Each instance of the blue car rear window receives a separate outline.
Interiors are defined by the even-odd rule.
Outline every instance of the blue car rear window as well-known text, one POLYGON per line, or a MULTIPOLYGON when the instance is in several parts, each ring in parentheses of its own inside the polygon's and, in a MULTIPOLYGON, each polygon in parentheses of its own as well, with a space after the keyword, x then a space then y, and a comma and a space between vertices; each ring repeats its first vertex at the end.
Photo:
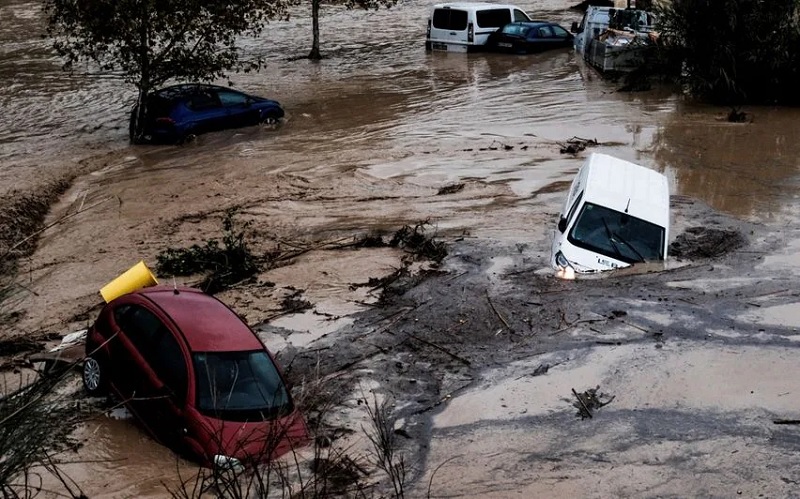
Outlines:
POLYGON ((522 25, 514 24, 510 24, 503 27, 502 31, 504 34, 513 35, 525 36, 530 28, 526 26, 522 25))

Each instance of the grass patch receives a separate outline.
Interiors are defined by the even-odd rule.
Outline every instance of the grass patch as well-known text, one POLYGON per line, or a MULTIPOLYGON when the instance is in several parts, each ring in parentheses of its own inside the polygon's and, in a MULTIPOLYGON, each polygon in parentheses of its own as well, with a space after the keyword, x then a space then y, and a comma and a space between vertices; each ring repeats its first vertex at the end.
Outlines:
POLYGON ((12 191, 0 201, 0 274, 12 273, 19 258, 30 255, 35 249, 38 238, 37 233, 43 226, 44 220, 52 205, 71 185, 72 177, 64 177, 45 184, 29 191, 12 191))
POLYGON ((66 400, 69 395, 60 395, 58 390, 68 379, 70 372, 60 376, 38 376, 34 378, 18 380, 21 389, 8 393, 9 379, 5 380, 5 395, 0 398, 0 446, 3 450, 0 465, 0 493, 4 497, 36 497, 41 491, 43 475, 50 474, 59 485, 52 495, 77 498, 85 497, 78 484, 64 474, 60 467, 59 454, 69 450, 76 450, 79 444, 69 437, 76 424, 86 416, 85 411, 66 400))

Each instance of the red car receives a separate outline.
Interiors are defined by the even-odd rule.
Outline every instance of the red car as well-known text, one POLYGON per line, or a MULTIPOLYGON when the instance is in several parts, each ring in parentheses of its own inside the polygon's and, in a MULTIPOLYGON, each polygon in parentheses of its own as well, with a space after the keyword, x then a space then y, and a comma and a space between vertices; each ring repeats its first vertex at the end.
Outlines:
POLYGON ((198 459, 205 465, 237 465, 248 462, 269 460, 304 444, 308 438, 307 428, 301 415, 294 405, 282 375, 271 354, 252 330, 227 306, 215 298, 190 288, 150 287, 119 297, 106 305, 87 335, 83 379, 86 390, 93 395, 100 395, 110 388, 158 440, 178 451, 198 459))

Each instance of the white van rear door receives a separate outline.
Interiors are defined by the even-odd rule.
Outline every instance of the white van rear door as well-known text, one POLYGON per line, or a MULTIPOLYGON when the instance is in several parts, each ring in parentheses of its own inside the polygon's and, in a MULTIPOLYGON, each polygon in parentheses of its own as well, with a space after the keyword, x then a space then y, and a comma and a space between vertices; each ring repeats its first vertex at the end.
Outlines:
POLYGON ((468 11, 447 7, 435 8, 432 15, 430 38, 432 50, 448 50, 448 44, 466 44, 467 38, 468 11))

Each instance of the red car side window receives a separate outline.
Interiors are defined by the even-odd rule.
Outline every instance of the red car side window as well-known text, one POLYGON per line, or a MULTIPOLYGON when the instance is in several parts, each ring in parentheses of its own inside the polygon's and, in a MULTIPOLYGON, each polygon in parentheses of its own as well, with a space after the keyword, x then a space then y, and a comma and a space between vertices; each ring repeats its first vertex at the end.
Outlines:
POLYGON ((158 377, 177 397, 181 401, 185 400, 188 389, 188 376, 186 358, 177 340, 167 326, 154 314, 143 307, 136 305, 125 305, 115 310, 115 320, 122 331, 135 347, 158 377))

